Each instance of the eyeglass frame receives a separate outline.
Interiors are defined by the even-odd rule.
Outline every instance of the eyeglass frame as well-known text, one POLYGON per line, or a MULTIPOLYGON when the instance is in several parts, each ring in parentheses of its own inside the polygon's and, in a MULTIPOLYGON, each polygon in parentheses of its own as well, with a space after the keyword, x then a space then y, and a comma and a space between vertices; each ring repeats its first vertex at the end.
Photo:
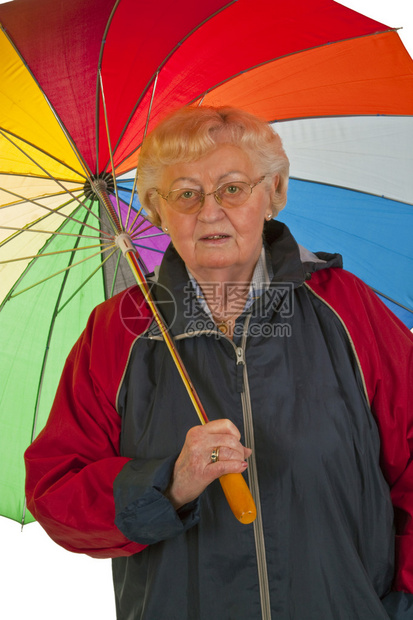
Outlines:
POLYGON ((239 183, 243 183, 250 187, 250 194, 244 202, 237 206, 241 206, 247 202, 249 198, 252 194, 253 189, 264 180, 267 175, 263 175, 257 182, 250 184, 245 181, 233 181, 225 182, 220 185, 213 191, 208 193, 202 192, 193 188, 188 187, 178 188, 171 190, 164 196, 157 188, 154 188, 158 195, 162 197, 171 207, 173 209, 177 212, 185 214, 185 212, 178 210, 174 208, 172 203, 168 200, 168 196, 173 192, 185 190, 197 191, 200 195, 200 205, 198 209, 188 214, 188 215, 192 215, 198 213, 202 208, 205 202, 205 198, 208 196, 213 195, 218 205, 224 208, 228 208, 230 209, 235 207, 226 207, 222 205, 222 200, 218 197, 217 193, 223 186, 227 185, 239 183))

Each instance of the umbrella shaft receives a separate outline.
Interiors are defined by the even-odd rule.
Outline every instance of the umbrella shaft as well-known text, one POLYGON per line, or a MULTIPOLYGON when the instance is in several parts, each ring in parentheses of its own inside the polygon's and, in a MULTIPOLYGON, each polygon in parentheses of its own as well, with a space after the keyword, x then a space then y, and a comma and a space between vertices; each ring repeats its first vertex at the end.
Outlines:
POLYGON ((96 179, 98 180, 91 181, 91 185, 95 193, 98 197, 101 204, 104 207, 108 214, 113 227, 116 234, 122 233, 122 229, 119 218, 114 208, 107 191, 107 184, 105 180, 101 179, 96 179))
MULTIPOLYGON (((116 237, 116 242, 126 258, 138 284, 151 310, 174 362, 201 423, 206 424, 208 419, 198 396, 191 382, 187 372, 164 322, 151 296, 147 282, 140 268, 138 261, 138 255, 128 234, 121 233, 116 237)), ((247 524, 251 523, 256 519, 257 511, 254 500, 244 478, 241 473, 225 474, 219 478, 221 485, 229 505, 235 517, 242 523, 247 524)))
POLYGON ((208 423, 208 419, 204 409, 177 350, 165 324, 151 296, 147 282, 142 272, 138 262, 138 255, 136 250, 132 243, 128 234, 123 232, 119 219, 114 209, 107 190, 107 182, 102 179, 98 179, 90 183, 99 199, 101 204, 107 212, 117 235, 116 241, 119 247, 128 261, 137 282, 150 308, 183 382, 197 414, 202 424, 208 423))
POLYGON ((151 310, 157 324, 183 382, 193 405, 200 420, 201 424, 207 423, 208 419, 198 395, 191 381, 184 365, 175 346, 171 336, 152 298, 146 281, 138 263, 136 252, 128 251, 125 255, 137 282, 151 310))

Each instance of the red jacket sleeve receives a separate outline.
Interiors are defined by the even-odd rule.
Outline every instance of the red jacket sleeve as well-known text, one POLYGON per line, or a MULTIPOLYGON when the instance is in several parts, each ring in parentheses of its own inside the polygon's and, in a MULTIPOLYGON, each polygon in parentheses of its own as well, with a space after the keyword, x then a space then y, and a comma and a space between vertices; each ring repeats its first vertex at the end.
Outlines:
POLYGON ((26 468, 26 492, 28 508, 53 540, 70 551, 85 553, 93 557, 105 558, 133 554, 145 547, 127 539, 114 524, 115 512, 113 493, 113 482, 129 459, 119 456, 121 420, 116 409, 116 396, 134 339, 149 322, 148 312, 134 289, 99 306, 92 314, 84 332, 72 350, 66 362, 50 416, 46 426, 25 454, 26 468), (130 316, 135 316, 138 305, 140 314, 137 320, 131 323, 130 316), (128 316, 127 321, 122 321, 122 315, 128 316))
POLYGON ((413 401, 412 397, 413 377, 413 335, 361 280, 341 269, 330 269, 314 274, 309 284, 310 288, 330 305, 344 321, 359 361, 372 412, 377 422, 381 439, 381 467, 390 487, 395 514, 396 534, 396 570, 394 584, 395 590, 413 593, 413 401))

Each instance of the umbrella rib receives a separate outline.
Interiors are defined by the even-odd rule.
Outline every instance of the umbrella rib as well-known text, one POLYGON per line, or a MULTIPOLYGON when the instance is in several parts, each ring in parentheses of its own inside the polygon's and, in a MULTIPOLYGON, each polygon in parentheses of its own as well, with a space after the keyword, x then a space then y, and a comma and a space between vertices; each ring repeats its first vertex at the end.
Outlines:
MULTIPOLYGON (((228 8, 233 4, 234 4, 239 0, 232 0, 200 22, 178 42, 175 46, 164 58, 146 84, 132 109, 128 119, 127 119, 123 129, 120 133, 119 137, 115 146, 115 150, 117 149, 132 118, 140 104, 150 85, 154 79, 156 74, 160 72, 163 67, 169 59, 181 46, 186 40, 206 23, 228 8)), ((130 155, 138 149, 134 149, 128 156, 130 155)))
POLYGON ((46 174, 48 178, 52 180, 64 190, 64 192, 71 196, 75 200, 83 207, 87 210, 103 224, 103 221, 84 204, 78 197, 74 195, 71 191, 64 187, 64 185, 37 162, 27 153, 4 133, 0 128, 0 134, 2 135, 31 161, 37 166, 46 174))
MULTIPOLYGON (((152 228, 154 228, 154 226, 152 223, 148 223, 150 224, 145 228, 139 232, 139 235, 143 233, 152 228)), ((135 230, 131 232, 131 236, 136 236, 138 229, 136 228, 135 230)), ((144 221, 149 222, 146 220, 142 220, 141 222, 141 226, 142 225, 144 221)))
MULTIPOLYGON (((137 175, 137 169, 136 172, 132 188, 130 201, 128 207, 127 215, 125 221, 125 228, 128 232, 128 229, 129 221, 132 209, 133 199, 134 196, 136 191, 137 175)), ((142 205, 138 210, 139 215, 142 210, 142 205)))
MULTIPOLYGON (((0 242, 0 247, 1 247, 13 239, 18 235, 26 231, 26 230, 30 232, 31 227, 46 219, 49 215, 43 215, 32 222, 20 228, 14 227, 12 228, 16 228, 17 232, 9 237, 0 242)), ((69 200, 68 202, 61 206, 59 209, 65 207, 71 203, 69 200)), ((78 207, 74 210, 76 211, 80 208, 78 207)), ((0 226, 0 228, 4 228, 4 226, 0 226)), ((50 230, 49 234, 53 234, 50 230)), ((63 223, 61 229, 64 225, 63 223)), ((10 229, 11 227, 7 228, 10 229)))
MULTIPOLYGON (((35 437, 37 425, 40 402, 44 379, 46 366, 50 345, 52 335, 55 323, 59 310, 59 305, 68 276, 68 272, 65 273, 64 279, 60 288, 59 294, 55 304, 54 310, 49 329, 49 331, 45 348, 37 393, 35 408, 34 413, 31 440, 31 444, 35 437)), ((26 499, 24 503, 22 515, 22 520, 21 524, 23 529, 26 510, 26 499)), ((86 214, 85 221, 90 216, 86 214)), ((69 260, 69 266, 73 258, 73 257, 69 260)))
POLYGON ((99 77, 100 89, 102 100, 104 115, 105 126, 108 144, 111 166, 111 172, 114 185, 115 194, 117 210, 118 214, 118 219, 121 227, 123 231, 123 228, 121 218, 120 206, 116 179, 115 172, 113 156, 113 152, 111 142, 109 127, 107 112, 106 102, 103 85, 101 70, 99 70, 99 77))
MULTIPOLYGON (((160 71, 159 67, 155 74, 154 79, 153 85, 150 102, 148 109, 148 112, 142 140, 142 144, 143 143, 146 137, 148 129, 150 118, 151 113, 156 89, 160 71)), ((137 174, 137 172, 135 176, 136 178, 137 174)))
MULTIPOLYGON (((51 103, 42 88, 40 84, 32 72, 29 66, 17 47, 9 36, 5 28, 0 24, 1 29, 21 61, 27 71, 28 72, 42 94, 48 106, 62 130, 84 171, 86 171, 86 176, 91 176, 90 172, 88 169, 86 162, 84 162, 77 150, 66 128, 54 109, 51 103)), ((63 164, 68 168, 71 169, 67 164, 63 164)))
MULTIPOLYGON (((128 234, 132 231, 133 227, 137 220, 143 209, 143 205, 140 205, 138 209, 130 226, 129 227, 129 222, 130 214, 132 209, 133 197, 136 191, 136 187, 138 175, 137 174, 137 168, 136 173, 133 182, 133 186, 131 192, 131 197, 128 209, 127 217, 125 221, 125 228, 128 234)), ((122 180, 118 184, 118 188, 120 187, 122 190, 122 180)), ((130 191, 127 187, 124 191, 130 191)))
MULTIPOLYGON (((86 236, 81 234, 69 233, 61 233, 62 229, 66 226, 67 222, 63 222, 58 230, 54 231, 48 231, 49 238, 46 240, 42 250, 46 249, 53 241, 55 236, 60 235, 78 237, 74 244, 75 247, 79 242, 80 238, 89 238, 96 241, 96 236, 86 236)), ((17 288, 29 271, 36 263, 36 261, 31 261, 10 290, 0 304, 0 311, 13 293, 17 288)), ((0 247, 17 236, 13 235, 12 237, 0 243, 0 247)), ((26 231, 31 232, 30 228, 20 230, 17 234, 22 234, 26 231)), ((89 214, 86 211, 84 219, 85 223, 89 217, 89 214)), ((83 222, 80 231, 81 233, 83 229, 83 222)))
MULTIPOLYGON (((165 233, 161 232, 157 233, 156 233, 148 235, 140 235, 139 234, 138 239, 147 239, 157 237, 165 237, 166 235, 165 233)), ((131 238, 133 238, 132 235, 131 238)))
MULTIPOLYGON (((52 236, 56 235, 60 235, 64 236, 71 237, 87 238, 96 239, 96 236, 90 235, 86 235, 75 233, 69 233, 58 231, 50 231, 38 229, 34 229, 27 227, 17 227, 5 226, 1 225, 0 229, 5 230, 9 230, 21 233, 26 232, 30 232, 46 234, 52 236)), ((9 238, 0 243, 0 247, 10 240, 9 238)))
MULTIPOLYGON (((1 204, 0 209, 3 209, 11 207, 13 208, 25 202, 32 202, 38 206, 42 206, 41 204, 33 201, 38 199, 49 198, 58 198, 64 196, 67 192, 59 191, 52 193, 47 193, 47 195, 43 194, 44 195, 37 194, 35 197, 31 198, 18 194, 6 188, 0 186, 0 191, 2 191, 18 198, 19 200, 7 203, 1 204)), ((73 189, 73 191, 78 192, 83 192, 83 186, 78 187, 73 189)))
POLYGON ((135 229, 134 227, 138 219, 142 212, 143 208, 143 206, 141 205, 136 214, 129 228, 128 233, 131 234, 133 233, 142 225, 143 221, 143 220, 139 223, 137 227, 135 229))
POLYGON ((373 287, 370 287, 375 293, 383 297, 396 305, 412 314, 413 314, 413 310, 392 298, 378 290, 373 287))
POLYGON ((139 243, 135 242, 134 245, 137 247, 162 254, 162 255, 164 254, 164 250, 162 250, 152 247, 145 246, 139 243))
POLYGON ((305 183, 309 183, 326 186, 352 192, 359 194, 363 194, 369 196, 371 196, 398 203, 411 206, 413 203, 408 202, 389 197, 385 195, 366 191, 366 190, 357 189, 350 187, 342 185, 332 183, 328 183, 323 181, 317 181, 312 179, 308 179, 301 177, 290 176, 289 179, 292 180, 296 180, 305 183))
MULTIPOLYGON (((275 57, 242 70, 218 82, 211 86, 203 92, 199 94, 186 104, 189 106, 197 102, 200 106, 208 93, 214 90, 218 87, 238 77, 243 74, 275 61, 291 56, 326 46, 325 44, 321 44, 315 46, 285 54, 281 56, 275 57)), ((373 36, 377 33, 368 33, 359 36, 346 38, 331 42, 329 45, 339 44, 345 41, 373 36)), ((115 147, 117 148, 129 122, 137 108, 143 96, 142 94, 135 106, 125 126, 115 147)), ((133 149, 117 164, 120 165, 127 159, 128 159, 141 148, 142 142, 133 149)), ((380 31, 381 33, 396 32, 399 28, 389 28, 386 30, 380 31)), ((148 88, 153 76, 143 91, 143 95, 148 88)), ((168 56, 158 69, 159 71, 165 63, 169 57, 168 56)), ((277 122, 277 118, 272 120, 267 122, 277 122)), ((289 118, 285 121, 298 120, 289 118)), ((171 53, 177 49, 175 48, 171 53)))
MULTIPOLYGON (((2 261, 0 261, 0 264, 7 264, 24 260, 29 260, 41 258, 48 256, 59 255, 71 252, 93 249, 100 247, 103 248, 105 244, 104 243, 94 244, 94 245, 78 247, 46 253, 38 253, 34 255, 15 258, 10 259, 2 261)), ((110 247, 113 247, 113 243, 112 243, 110 247)))
MULTIPOLYGON (((48 180, 44 176, 35 174, 28 172, 27 173, 23 172, 16 173, 4 171, 0 171, 0 176, 5 176, 5 177, 9 176, 13 178, 17 178, 21 177, 25 179, 36 180, 48 180)), ((74 192, 75 190, 84 188, 84 176, 78 182, 70 178, 66 178, 60 177, 60 181, 64 183, 72 183, 78 185, 78 187, 73 188, 74 192)), ((11 132, 5 132, 16 137, 11 132)), ((55 192, 58 194, 62 192, 55 192)))
MULTIPOLYGON (((138 174, 137 173, 137 168, 135 176, 131 193, 131 196, 128 208, 127 216, 125 222, 125 229, 128 230, 129 219, 131 214, 132 206, 133 202, 133 198, 135 194, 136 190, 137 178, 138 174)), ((143 207, 141 205, 138 210, 132 223, 131 228, 139 215, 141 212, 143 207)))
MULTIPOLYGON (((148 221, 145 217, 142 217, 141 221, 137 223, 137 224, 133 229, 132 225, 129 230, 129 234, 135 236, 138 232, 139 228, 145 223, 149 222, 148 221)), ((142 208, 142 206, 137 213, 132 224, 135 225, 137 219, 141 212, 142 208)), ((148 228, 153 227, 154 227, 151 223, 151 226, 148 228)))
MULTIPOLYGON (((0 126, 0 131, 6 139, 8 135, 18 140, 45 155, 54 161, 63 166, 72 172, 76 173, 84 182, 84 178, 79 171, 72 167, 62 160, 59 159, 55 156, 41 148, 37 145, 6 129, 0 126)), ((21 176, 25 176, 32 177, 32 175, 23 173, 21 176)), ((16 144, 9 139, 17 149, 18 148, 16 144)), ((67 179, 65 180, 75 182, 71 179, 67 179)), ((37 178, 43 178, 41 177, 34 177, 37 178)), ((8 174, 7 172, 2 174, 8 174)))
POLYGON ((64 134, 82 168, 84 173, 87 178, 91 176, 91 172, 86 163, 81 156, 72 139, 66 128, 60 118, 57 114, 47 96, 43 92, 43 94, 48 105, 55 118, 64 134))
MULTIPOLYGON (((145 139, 147 134, 150 118, 151 113, 156 89, 159 75, 159 69, 155 75, 151 96, 150 104, 149 105, 145 127, 142 142, 142 144, 145 139)), ((125 223, 125 228, 127 229, 133 202, 133 198, 136 191, 136 188, 138 176, 138 167, 136 167, 136 171, 134 176, 134 180, 128 209, 127 216, 125 223)), ((142 210, 142 205, 134 219, 135 220, 142 210)), ((133 223, 131 227, 133 227, 133 223)))
MULTIPOLYGON (((37 230, 33 230, 32 227, 48 218, 49 214, 46 214, 29 223, 23 227, 5 227, 4 225, 0 225, 0 229, 13 230, 15 231, 15 233, 2 241, 0 241, 0 247, 13 240, 16 236, 25 232, 30 232, 32 231, 45 233, 49 235, 58 235, 75 236, 74 233, 61 232, 69 219, 66 217, 64 223, 58 228, 60 229, 55 231, 37 230)), ((102 235, 106 235, 108 241, 112 240, 113 237, 108 233, 95 229, 102 235)), ((78 235, 84 238, 96 239, 96 235, 78 235)), ((59 210, 69 205, 72 201, 69 201, 59 207, 59 210)), ((78 206, 74 209, 73 213, 82 208, 78 206)), ((81 221, 82 231, 84 227, 81 221)))
POLYGON ((123 253, 119 252, 116 263, 112 280, 110 295, 110 297, 112 297, 114 293, 117 275, 119 270, 120 261, 123 253))
MULTIPOLYGON (((0 186, 0 191, 5 192, 17 198, 23 203, 28 202, 43 209, 44 209, 53 214, 55 213, 66 219, 70 220, 76 223, 81 224, 84 226, 102 234, 108 234, 103 231, 89 224, 81 222, 81 221, 74 218, 70 215, 62 214, 59 209, 66 205, 70 203, 70 201, 58 209, 53 209, 34 200, 30 198, 26 198, 16 193, 1 187, 0 186)), ((20 203, 14 203, 12 204, 0 206, 0 209, 14 207, 20 203)), ((53 197, 63 195, 63 193, 59 193, 51 196, 49 195, 46 197, 53 197)))
MULTIPOLYGON (((378 115, 377 113, 361 114, 354 113, 352 114, 334 114, 319 116, 301 116, 291 117, 279 119, 270 119, 266 121, 269 123, 280 124, 294 121, 309 120, 332 119, 338 119, 357 118, 361 116, 364 118, 376 118, 378 115)), ((381 116, 388 118, 406 118, 410 119, 412 115, 406 114, 398 114, 390 113, 388 114, 381 114, 381 116)))
MULTIPOLYGON (((81 260, 76 263, 72 263, 67 267, 58 271, 35 283, 26 288, 21 290, 16 293, 12 293, 9 298, 14 298, 31 289, 47 281, 56 276, 66 272, 75 267, 85 262, 86 261, 91 259, 102 254, 113 247, 115 247, 112 245, 81 260)), ((82 235, 76 235, 80 237, 82 235)), ((115 250, 118 248, 116 246, 115 250)))
MULTIPOLYGON (((279 60, 306 52, 325 47, 326 43, 323 44, 315 45, 311 47, 305 48, 271 58, 255 65, 253 65, 246 69, 244 69, 222 80, 211 86, 195 98, 190 101, 187 105, 191 105, 196 102, 201 98, 201 103, 206 95, 220 86, 236 78, 245 73, 247 73, 258 68, 279 60)), ((349 37, 329 42, 329 46, 342 43, 348 41, 370 37, 374 37, 378 33, 368 33, 353 37, 349 37)), ((386 30, 379 31, 383 34, 389 32, 396 32, 399 28, 389 28, 386 30)))
POLYGON ((102 38, 98 62, 98 67, 96 87, 96 104, 95 111, 96 143, 96 177, 99 173, 99 129, 100 125, 99 118, 99 76, 101 71, 104 47, 107 39, 107 35, 114 15, 119 4, 120 0, 116 0, 113 6, 106 25, 102 38))
POLYGON ((95 268, 92 272, 73 293, 58 310, 57 313, 60 313, 68 304, 74 297, 86 284, 100 269, 102 269, 104 264, 120 249, 116 246, 108 256, 103 260, 99 266, 95 268))

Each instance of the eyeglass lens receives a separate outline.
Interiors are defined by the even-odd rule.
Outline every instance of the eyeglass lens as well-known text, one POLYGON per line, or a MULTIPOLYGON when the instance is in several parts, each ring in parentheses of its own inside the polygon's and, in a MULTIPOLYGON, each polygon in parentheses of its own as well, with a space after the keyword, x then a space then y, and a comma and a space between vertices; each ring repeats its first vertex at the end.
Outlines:
POLYGON ((220 205, 227 208, 236 207, 241 205, 246 202, 252 192, 251 186, 245 182, 229 182, 220 186, 213 192, 207 194, 191 188, 184 188, 170 191, 166 198, 171 206, 177 210, 188 213, 194 212, 200 208, 204 201, 206 195, 214 194, 215 198, 220 205))

